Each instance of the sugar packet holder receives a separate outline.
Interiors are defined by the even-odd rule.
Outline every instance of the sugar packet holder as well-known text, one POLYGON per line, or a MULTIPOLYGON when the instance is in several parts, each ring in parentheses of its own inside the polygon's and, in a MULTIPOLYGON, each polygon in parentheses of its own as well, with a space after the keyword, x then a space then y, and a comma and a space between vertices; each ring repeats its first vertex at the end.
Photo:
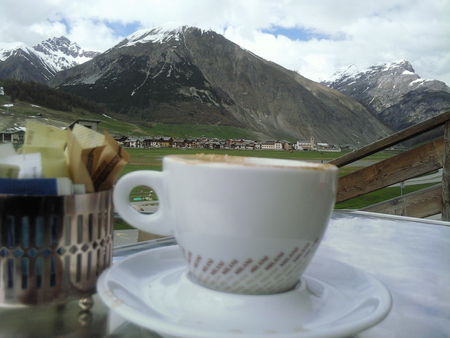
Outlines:
POLYGON ((22 179, 0 178, 0 194, 15 195, 40 195, 44 196, 50 195, 59 196, 64 195, 81 194, 85 193, 85 188, 84 184, 73 184, 69 178, 62 177, 64 178, 40 178, 22 179))

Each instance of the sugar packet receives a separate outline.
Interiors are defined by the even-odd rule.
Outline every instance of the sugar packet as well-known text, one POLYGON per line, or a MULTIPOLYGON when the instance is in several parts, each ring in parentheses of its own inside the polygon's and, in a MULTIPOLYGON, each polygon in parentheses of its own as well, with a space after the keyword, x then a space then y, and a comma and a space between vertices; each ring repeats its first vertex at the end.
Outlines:
POLYGON ((43 177, 41 160, 41 156, 39 153, 25 154, 17 154, 12 144, 10 143, 6 143, 4 144, 0 144, 0 178, 39 178, 43 177))
POLYGON ((41 157, 42 172, 45 178, 71 177, 70 176, 64 151, 67 143, 67 135, 68 131, 51 126, 46 125, 32 121, 27 121, 25 137, 23 147, 19 149, 19 153, 24 154, 39 153, 41 157))
POLYGON ((106 190, 112 188, 120 173, 124 166, 128 163, 129 155, 111 136, 107 131, 103 135, 81 125, 76 124, 73 129, 68 135, 68 142, 66 152, 68 159, 70 173, 74 183, 81 183, 85 184, 86 192, 90 192, 106 190))

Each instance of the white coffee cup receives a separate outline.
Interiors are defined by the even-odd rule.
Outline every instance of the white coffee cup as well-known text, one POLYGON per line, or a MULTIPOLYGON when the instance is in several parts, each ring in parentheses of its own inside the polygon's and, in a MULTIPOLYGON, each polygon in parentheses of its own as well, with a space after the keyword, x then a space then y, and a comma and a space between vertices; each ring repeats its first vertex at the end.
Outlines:
POLYGON ((174 235, 183 253, 192 276, 202 285, 220 291, 245 294, 271 294, 286 291, 295 287, 323 237, 334 206, 339 170, 333 165, 290 160, 201 154, 181 156, 176 155, 163 157, 163 171, 137 171, 127 174, 118 181, 114 190, 114 202, 116 210, 126 222, 144 231, 164 235, 174 235), (130 205, 129 196, 134 186, 150 186, 159 197, 159 210, 153 214, 141 214, 130 205))

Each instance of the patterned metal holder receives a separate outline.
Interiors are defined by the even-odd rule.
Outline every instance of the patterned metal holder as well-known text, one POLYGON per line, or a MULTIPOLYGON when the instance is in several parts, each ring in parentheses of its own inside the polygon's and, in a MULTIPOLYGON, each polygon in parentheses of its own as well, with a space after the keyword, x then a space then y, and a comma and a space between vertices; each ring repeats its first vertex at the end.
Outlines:
POLYGON ((89 297, 95 293, 97 279, 101 272, 110 266, 112 260, 113 238, 113 213, 112 190, 94 193, 62 196, 34 196, 0 195, 0 307, 11 307, 43 304, 52 302, 63 303, 73 299, 80 299, 80 306, 90 307, 89 297))

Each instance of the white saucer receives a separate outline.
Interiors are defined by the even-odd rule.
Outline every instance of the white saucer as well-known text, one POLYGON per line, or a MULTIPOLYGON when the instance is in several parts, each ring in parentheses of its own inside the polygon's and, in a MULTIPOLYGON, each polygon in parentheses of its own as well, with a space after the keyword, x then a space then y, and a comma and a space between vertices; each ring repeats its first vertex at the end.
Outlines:
POLYGON ((318 257, 314 257, 298 286, 293 290, 283 293, 265 296, 239 295, 215 291, 199 285, 191 279, 181 252, 178 246, 169 246, 142 252, 123 259, 115 263, 100 276, 97 285, 98 294, 105 304, 130 321, 167 337, 236 337, 240 338, 261 337, 279 338, 284 337, 339 337, 351 335, 366 329, 382 320, 390 310, 391 298, 387 289, 376 279, 364 272, 343 263, 318 257))

